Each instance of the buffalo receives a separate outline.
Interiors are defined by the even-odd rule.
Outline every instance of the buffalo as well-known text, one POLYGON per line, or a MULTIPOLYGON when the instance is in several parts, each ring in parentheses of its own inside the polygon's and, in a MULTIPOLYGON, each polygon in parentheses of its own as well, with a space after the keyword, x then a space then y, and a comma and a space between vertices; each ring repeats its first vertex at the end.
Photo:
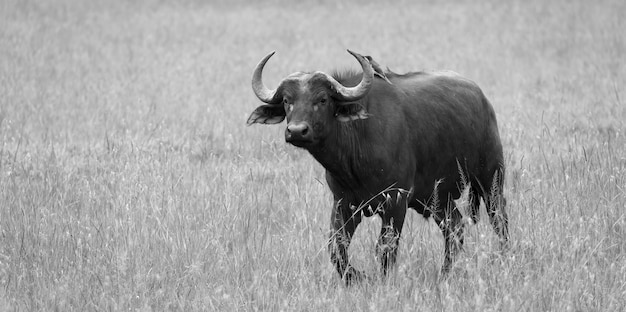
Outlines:
POLYGON ((481 197, 492 225, 502 245, 506 247, 509 237, 506 201, 503 195, 504 169, 503 152, 494 109, 477 84, 452 71, 414 72, 399 75, 389 70, 383 71, 373 58, 348 51, 360 64, 363 73, 349 70, 335 72, 331 75, 323 72, 296 72, 283 79, 276 89, 269 89, 262 81, 263 68, 274 52, 264 57, 253 72, 252 85, 254 93, 264 104, 255 109, 247 120, 247 124, 278 124, 286 118, 285 140, 290 144, 307 150, 326 170, 326 181, 335 198, 332 208, 329 246, 330 258, 342 278, 348 283, 365 278, 364 273, 351 266, 348 259, 348 249, 351 239, 363 217, 378 215, 382 221, 382 228, 375 248, 384 276, 396 261, 398 243, 408 207, 428 218, 432 217, 441 230, 445 241, 445 254, 440 276, 447 276, 463 244, 463 229, 466 222, 454 201, 466 189, 469 193, 468 214, 474 223, 478 221, 481 197))

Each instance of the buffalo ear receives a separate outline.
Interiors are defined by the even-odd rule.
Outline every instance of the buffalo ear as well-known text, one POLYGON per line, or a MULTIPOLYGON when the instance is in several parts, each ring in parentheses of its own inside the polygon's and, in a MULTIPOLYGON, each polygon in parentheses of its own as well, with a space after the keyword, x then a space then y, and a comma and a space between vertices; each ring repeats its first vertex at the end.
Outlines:
POLYGON ((283 106, 269 105, 261 105, 255 109, 249 117, 247 121, 247 126, 251 125, 255 123, 266 124, 276 124, 282 122, 285 118, 286 114, 283 106))
POLYGON ((348 103, 339 105, 338 104, 335 114, 336 119, 339 121, 344 122, 361 119, 366 119, 370 116, 365 109, 361 104, 357 103, 348 103))

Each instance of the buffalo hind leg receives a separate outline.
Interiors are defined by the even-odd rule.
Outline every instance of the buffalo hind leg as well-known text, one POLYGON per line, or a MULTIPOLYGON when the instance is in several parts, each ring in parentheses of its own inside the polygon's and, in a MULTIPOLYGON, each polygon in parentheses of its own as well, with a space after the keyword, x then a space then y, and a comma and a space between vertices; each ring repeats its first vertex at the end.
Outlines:
POLYGON ((385 212, 380 213, 382 224, 381 231, 376 246, 376 254, 381 264, 383 275, 386 275, 389 270, 394 266, 396 261, 399 242, 406 213, 406 204, 400 204, 385 212))
POLYGON ((337 271, 343 280, 349 285, 354 282, 357 282, 365 278, 363 273, 357 270, 349 264, 348 251, 352 236, 361 220, 361 215, 353 213, 347 206, 342 205, 341 201, 335 201, 331 217, 331 223, 329 243, 328 247, 329 249, 331 261, 335 266, 337 271))
POLYGON ((483 196, 481 189, 477 187, 478 183, 473 183, 470 188, 469 199, 469 210, 468 208, 469 216, 473 224, 477 224, 479 220, 480 216, 480 201, 483 196))
POLYGON ((442 207, 434 215, 435 222, 437 223, 441 230, 445 241, 444 262, 441 271, 441 276, 445 278, 448 274, 453 264, 463 247, 463 237, 464 225, 462 215, 451 200, 441 202, 442 207))
POLYGON ((501 247, 506 248, 508 245, 509 238, 508 223, 508 216, 506 212, 506 200, 503 195, 503 178, 504 174, 502 170, 498 170, 494 175, 494 178, 491 189, 486 198, 485 206, 492 226, 499 237, 501 247))
POLYGON ((488 215, 492 226, 499 238, 500 244, 502 248, 507 248, 509 239, 508 222, 508 216, 506 212, 506 200, 502 194, 503 193, 497 193, 495 194, 490 194, 487 199, 486 206, 488 215))

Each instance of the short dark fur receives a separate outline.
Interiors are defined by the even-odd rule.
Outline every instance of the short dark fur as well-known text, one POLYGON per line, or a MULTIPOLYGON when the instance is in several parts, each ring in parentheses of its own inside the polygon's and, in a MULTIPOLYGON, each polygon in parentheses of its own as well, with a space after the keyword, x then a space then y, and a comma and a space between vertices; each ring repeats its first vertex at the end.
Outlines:
MULTIPOLYGON (((412 208, 427 218, 432 216, 441 229, 445 239, 445 259, 441 273, 446 274, 450 269, 456 254, 462 247, 464 221, 453 200, 461 195, 463 176, 470 186, 470 213, 473 220, 478 222, 478 211, 481 197, 485 202, 490 220, 503 245, 508 241, 508 224, 502 188, 504 174, 503 155, 495 114, 491 105, 478 86, 468 79, 449 73, 416 72, 400 75, 387 70, 384 74, 390 81, 377 77, 366 97, 352 103, 333 102, 334 106, 357 105, 365 109, 368 117, 346 122, 318 117, 308 108, 310 95, 292 113, 287 113, 287 122, 305 120, 312 124, 323 124, 325 134, 312 144, 303 145, 326 170, 326 179, 334 197, 329 248, 332 261, 340 275, 348 282, 362 278, 364 274, 349 265, 347 251, 352 237, 363 216, 379 215, 382 220, 382 227, 376 250, 384 272, 395 262, 398 244, 407 208, 412 208)), ((355 86, 360 82, 362 74, 351 70, 335 71, 332 76, 344 86, 355 86)), ((308 84, 304 90, 323 90, 324 85, 308 84)))

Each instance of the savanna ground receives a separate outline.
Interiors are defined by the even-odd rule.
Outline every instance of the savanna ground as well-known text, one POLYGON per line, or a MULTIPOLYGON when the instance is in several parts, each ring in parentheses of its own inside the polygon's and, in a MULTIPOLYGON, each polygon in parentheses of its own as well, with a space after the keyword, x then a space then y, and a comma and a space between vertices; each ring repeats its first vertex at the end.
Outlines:
POLYGON ((266 310, 321 311, 325 310, 516 311, 618 311, 626 309, 626 88, 626 1, 414 1, 293 3, 289 1, 246 2, 158 1, 37 1, 3 0, 0 4, 0 310, 30 311, 41 310, 266 310), (284 144, 283 126, 245 126, 246 117, 259 103, 249 87, 253 67, 268 51, 279 51, 267 66, 265 83, 272 86, 292 71, 359 67, 346 48, 368 55, 397 72, 427 69, 452 69, 478 82, 495 107, 505 150, 507 171, 505 194, 508 198, 512 245, 508 252, 500 253, 496 237, 485 217, 468 231, 466 247, 448 280, 439 281, 438 272, 443 260, 443 239, 435 224, 410 211, 402 240, 397 269, 387 280, 380 279, 373 251, 380 222, 374 218, 363 223, 350 250, 355 264, 375 278, 371 281, 345 288, 329 261, 326 249, 331 199, 322 168, 306 152, 284 144))

